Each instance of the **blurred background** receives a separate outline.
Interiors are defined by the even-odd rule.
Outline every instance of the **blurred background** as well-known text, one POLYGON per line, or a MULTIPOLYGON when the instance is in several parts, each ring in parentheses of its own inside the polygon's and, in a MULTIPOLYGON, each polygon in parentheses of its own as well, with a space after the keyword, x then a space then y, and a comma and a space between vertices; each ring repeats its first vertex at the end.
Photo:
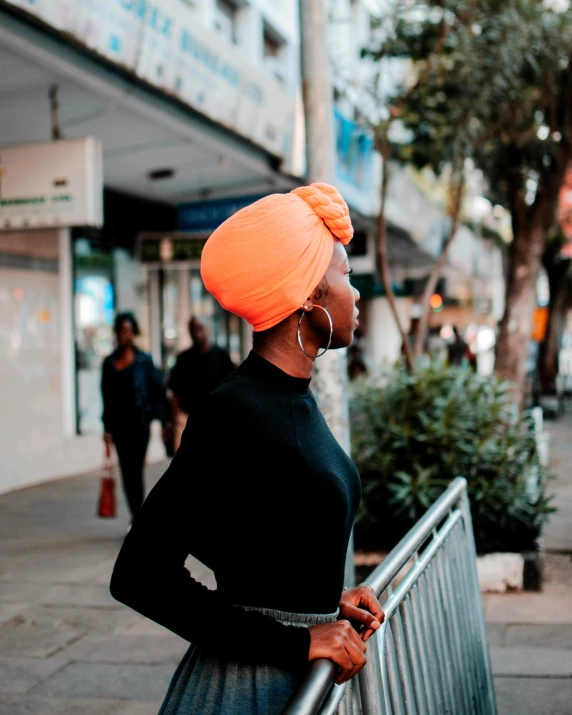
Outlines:
MULTIPOLYGON (((195 315, 237 365, 252 346, 249 325, 224 310, 205 289, 199 271, 202 247, 212 231, 236 211, 263 196, 322 179, 335 184, 349 205, 356 236, 348 246, 353 284, 360 290, 360 327, 352 347, 314 381, 318 391, 337 386, 345 411, 337 437, 349 446, 347 400, 353 398, 354 455, 361 472, 381 486, 378 503, 398 504, 394 536, 410 527, 444 487, 444 477, 466 474, 484 524, 480 542, 486 552, 544 553, 543 528, 551 509, 545 501, 550 460, 545 420, 556 426, 552 436, 558 512, 545 536, 557 559, 547 571, 558 579, 552 625, 572 622, 563 604, 571 593, 572 513, 568 400, 572 394, 572 13, 567 0, 516 0, 511 3, 387 0, 0 0, 0 493, 6 493, 6 512, 15 517, 5 535, 21 562, 36 546, 9 541, 22 523, 42 524, 40 493, 16 491, 71 476, 96 473, 102 465, 101 363, 114 349, 113 321, 117 312, 132 312, 142 329, 137 345, 150 354, 167 381, 178 354, 190 346, 188 320, 195 315), (403 402, 403 380, 414 382, 418 393, 398 427, 420 439, 400 460, 401 437, 387 429, 403 402), (465 431, 428 436, 425 430, 441 409, 453 409, 465 431), (395 459, 381 465, 368 462, 372 444, 395 459), (465 446, 486 432, 495 452, 465 446), (501 464, 503 455, 526 454, 521 466, 501 464), (496 429, 498 411, 507 416, 505 442, 496 429), (380 422, 363 424, 373 402, 380 422), (434 455, 451 455, 445 473, 434 455), (496 492, 482 484, 507 479, 496 492), (473 466, 489 459, 490 471, 473 466), (456 391, 459 401, 442 407, 456 391)), ((356 532, 358 550, 377 554, 393 544, 370 537, 386 517, 369 503, 356 532)), ((58 519, 79 505, 92 515, 96 495, 84 490, 76 503, 69 486, 62 491, 58 519)), ((158 463, 153 479, 164 469, 165 447, 159 424, 155 424, 147 461, 158 463)), ((104 590, 122 529, 115 530, 95 582, 104 590)), ((69 534, 97 534, 102 522, 70 524, 69 534)), ((511 604, 495 606, 494 624, 511 622, 511 604)), ((534 712, 571 714, 559 705, 534 712)), ((572 627, 569 623, 564 647, 572 651, 572 627)), ((541 587, 542 567, 535 561, 536 586, 541 587)), ((521 619, 539 609, 535 601, 521 619)))

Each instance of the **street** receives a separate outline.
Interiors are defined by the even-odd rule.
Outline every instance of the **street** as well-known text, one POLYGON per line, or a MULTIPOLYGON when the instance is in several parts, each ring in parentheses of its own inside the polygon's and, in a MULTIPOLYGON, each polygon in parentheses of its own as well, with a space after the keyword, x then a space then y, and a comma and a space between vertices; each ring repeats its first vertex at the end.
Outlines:
MULTIPOLYGON (((173 672, 187 647, 186 642, 114 601, 108 593, 109 575, 126 529, 127 517, 122 497, 119 493, 119 514, 116 520, 100 520, 94 516, 98 490, 98 475, 85 475, 15 492, 0 498, 0 569, 0 710, 7 715, 38 714, 156 715, 173 672)), ((557 422, 546 424, 551 434, 552 469, 558 478, 550 485, 560 509, 545 532, 545 542, 548 552, 543 593, 487 594, 484 599, 500 715, 572 715, 572 476, 568 467, 572 460, 572 415, 567 414, 557 422)), ((194 576, 213 587, 212 573, 191 558, 188 565, 194 576)), ((148 467, 148 485, 163 472, 165 461, 148 467)))

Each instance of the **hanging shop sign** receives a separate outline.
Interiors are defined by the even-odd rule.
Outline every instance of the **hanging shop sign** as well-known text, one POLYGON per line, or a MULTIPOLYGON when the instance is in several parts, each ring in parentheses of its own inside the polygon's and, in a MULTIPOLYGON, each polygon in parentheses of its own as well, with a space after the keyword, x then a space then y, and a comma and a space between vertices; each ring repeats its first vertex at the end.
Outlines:
POLYGON ((177 206, 177 226, 179 231, 190 231, 216 228, 223 222, 239 210, 253 203, 265 195, 253 195, 185 203, 177 206))
POLYGON ((138 257, 141 262, 147 264, 164 265, 191 262, 199 260, 208 235, 202 234, 198 235, 166 234, 151 233, 138 235, 138 257))
POLYGON ((93 138, 86 138, 45 143, 37 143, 24 145, 0 146, 0 230, 86 226, 101 227, 103 222, 102 144, 93 138))
POLYGON ((28 0, 7 0, 12 4, 40 18, 52 27, 72 37, 93 51, 187 104, 211 119, 229 128, 285 160, 291 154, 295 107, 295 93, 286 90, 277 79, 258 67, 252 66, 244 60, 239 49, 223 40, 220 35, 206 27, 200 10, 178 0, 45 0, 33 3, 28 0))

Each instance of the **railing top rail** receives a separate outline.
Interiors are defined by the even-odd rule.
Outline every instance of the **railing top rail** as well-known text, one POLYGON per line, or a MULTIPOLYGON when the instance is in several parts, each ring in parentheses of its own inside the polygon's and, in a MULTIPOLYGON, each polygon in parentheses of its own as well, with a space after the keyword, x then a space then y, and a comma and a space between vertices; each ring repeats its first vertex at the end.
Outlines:
POLYGON ((409 533, 397 544, 383 561, 370 575, 363 584, 371 586, 378 597, 392 581, 411 556, 423 543, 454 506, 458 504, 467 487, 467 480, 461 477, 457 477, 438 500, 430 508, 409 533))
MULTIPOLYGON (((432 532, 454 507, 459 504, 466 491, 467 483, 464 478, 458 476, 409 533, 394 548, 383 561, 363 583, 372 587, 378 596, 392 581, 411 556, 424 542, 432 532)), ((338 669, 332 661, 321 659, 311 663, 310 670, 300 689, 283 712, 283 715, 314 715, 318 713, 338 669)))

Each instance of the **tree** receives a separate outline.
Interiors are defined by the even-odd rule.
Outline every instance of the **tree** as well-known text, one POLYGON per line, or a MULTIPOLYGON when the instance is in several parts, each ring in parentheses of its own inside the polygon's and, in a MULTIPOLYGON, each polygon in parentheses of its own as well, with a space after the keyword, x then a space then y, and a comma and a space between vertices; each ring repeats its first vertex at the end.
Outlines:
MULTIPOLYGON (((416 4, 396 0, 389 14, 379 20, 385 36, 379 46, 368 51, 379 63, 393 57, 409 60, 411 70, 405 80, 388 98, 388 103, 398 115, 405 140, 393 144, 393 158, 416 168, 430 167, 438 177, 447 173, 452 179, 450 195, 459 199, 450 206, 451 229, 456 228, 466 167, 470 163, 482 171, 487 183, 488 198, 510 210, 514 237, 509 251, 505 313, 500 327, 496 370, 514 382, 517 394, 522 397, 527 346, 530 335, 536 282, 547 234, 554 224, 558 194, 570 156, 572 143, 572 78, 569 53, 572 43, 572 10, 557 12, 538 0, 507 0, 501 4, 492 0, 444 0, 416 4)), ((455 233, 445 237, 440 264, 455 233)))
POLYGON ((558 356, 563 328, 565 312, 569 305, 572 292, 571 288, 570 259, 562 257, 561 252, 564 242, 564 236, 559 232, 548 240, 543 257, 543 262, 548 278, 550 293, 550 299, 545 338, 540 351, 538 370, 541 384, 544 389, 550 389, 554 387, 555 379, 558 373, 558 356))

